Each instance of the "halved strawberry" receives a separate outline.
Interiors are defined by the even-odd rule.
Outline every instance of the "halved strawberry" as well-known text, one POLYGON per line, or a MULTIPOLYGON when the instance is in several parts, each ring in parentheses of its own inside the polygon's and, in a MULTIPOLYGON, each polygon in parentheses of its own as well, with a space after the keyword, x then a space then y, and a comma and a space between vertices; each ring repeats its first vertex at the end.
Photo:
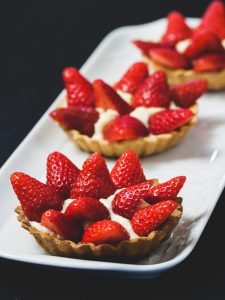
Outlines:
POLYGON ((55 189, 44 184, 26 174, 20 172, 16 172, 11 175, 10 179, 13 188, 19 200, 25 215, 31 221, 35 221, 39 222, 41 218, 42 213, 49 209, 53 209, 60 210, 62 207, 62 202, 63 200, 59 194, 55 190, 55 189))
POLYGON ((131 220, 132 227, 136 234, 140 236, 148 236, 148 234, 156 229, 170 217, 170 216, 178 206, 178 205, 175 201, 171 200, 166 200, 168 201, 162 201, 156 204, 147 207, 142 209, 135 213, 131 220))
POLYGON ((146 63, 142 62, 137 62, 132 65, 121 78, 120 81, 115 84, 114 89, 133 94, 135 92, 136 92, 139 87, 142 83, 148 76, 148 68, 146 63))
POLYGON ((112 202, 112 206, 113 212, 122 216, 126 218, 130 219, 137 210, 141 201, 143 201, 148 194, 149 193, 149 189, 154 185, 155 181, 153 180, 149 180, 144 182, 137 185, 132 186, 117 193, 112 202))
POLYGON ((136 40, 132 42, 134 43, 133 44, 143 52, 146 54, 148 53, 150 49, 157 48, 173 48, 173 47, 170 42, 154 42, 148 41, 136 40))
POLYGON ((207 8, 202 18, 200 25, 196 28, 195 33, 196 34, 205 30, 208 30, 212 32, 217 35, 220 39, 221 40, 225 38, 225 6, 223 2, 221 1, 215 0, 217 1, 212 1, 208 7, 207 8))
POLYGON ((103 244, 116 244, 120 242, 125 240, 129 240, 130 237, 128 232, 127 231, 122 225, 117 222, 109 220, 101 220, 89 226, 84 233, 82 240, 82 243, 92 243, 96 245, 103 244))
POLYGON ((194 80, 178 85, 171 87, 172 97, 173 95, 173 100, 177 106, 184 108, 187 108, 191 106, 206 92, 208 84, 207 80, 203 79, 197 79, 199 80, 194 80))
POLYGON ((47 185, 55 188, 57 192, 59 192, 65 200, 69 195, 71 186, 71 185, 77 177, 80 171, 66 156, 59 152, 53 152, 48 156, 47 161, 47 185))
POLYGON ((210 72, 223 70, 225 67, 225 55, 223 54, 206 54, 193 61, 193 66, 195 71, 198 72, 210 72))
POLYGON ((168 133, 174 130, 179 128, 188 122, 192 119, 193 115, 192 111, 188 109, 183 108, 181 109, 169 109, 159 112, 155 114, 150 117, 148 122, 149 124, 149 129, 152 134, 157 135, 165 133, 168 133))
POLYGON ((74 183, 72 184, 71 193, 70 195, 72 199, 79 197, 91 197, 99 199, 102 198, 106 198, 114 193, 115 189, 111 179, 105 160, 99 152, 94 152, 84 163, 82 169, 74 183))
POLYGON ((74 220, 69 217, 66 216, 62 213, 56 210, 50 209, 49 209, 42 214, 41 220, 41 224, 56 234, 60 235, 61 238, 70 240, 75 241, 79 241, 82 235, 82 230, 80 225, 74 222, 74 220))
POLYGON ((161 71, 158 71, 148 77, 143 83, 134 95, 133 99, 132 100, 132 106, 136 107, 140 106, 151 107, 167 107, 170 105, 171 97, 170 90, 167 82, 167 78, 165 73, 161 71))
POLYGON ((58 108, 54 110, 50 113, 50 115, 53 119, 61 124, 64 128, 68 130, 73 129, 77 130, 82 134, 90 136, 92 136, 94 132, 94 125, 97 121, 99 117, 99 114, 94 108, 81 106, 75 106, 77 107, 58 108))
POLYGON ((168 68, 177 69, 188 69, 190 66, 190 60, 183 54, 177 52, 176 50, 167 48, 154 48, 149 51, 149 57, 156 63, 160 65, 168 68))
POLYGON ((120 157, 116 162, 111 172, 111 177, 114 184, 117 189, 129 187, 140 183, 146 181, 145 175, 144 175, 142 166, 138 156, 134 151, 130 150, 123 153, 120 157))
POLYGON ((78 105, 86 106, 90 106, 93 107, 94 105, 93 89, 92 86, 88 80, 82 76, 80 72, 75 68, 71 67, 70 67, 63 69, 63 74, 62 74, 65 85, 65 86, 67 93, 67 100, 68 106, 76 107, 78 105))
POLYGON ((65 215, 70 217, 77 221, 93 220, 94 221, 105 219, 109 218, 110 215, 108 209, 98 200, 94 198, 86 197, 84 198, 79 198, 75 199, 72 203, 70 203, 65 212, 65 215))
POLYGON ((146 136, 150 134, 148 130, 140 121, 135 118, 128 115, 122 115, 124 116, 119 116, 114 119, 105 126, 103 130, 103 135, 104 139, 112 142, 113 141, 117 141, 129 139, 133 139, 146 136))
POLYGON ((185 19, 183 15, 179 12, 175 11, 172 11, 167 17, 167 28, 165 33, 162 38, 163 43, 164 42, 168 42, 174 45, 178 42, 189 38, 192 36, 192 31, 188 26, 185 21, 185 19))
POLYGON ((150 203, 157 202, 162 200, 175 199, 183 186, 186 180, 186 177, 184 176, 177 176, 179 177, 175 177, 168 181, 151 187, 148 192, 148 194, 145 200, 150 203))
POLYGON ((132 109, 129 104, 120 97, 114 89, 107 84, 102 80, 98 79, 93 82, 94 93, 95 101, 95 105, 96 107, 100 107, 106 110, 110 109, 118 111, 120 115, 128 114, 130 113, 132 109))
POLYGON ((219 38, 213 33, 209 31, 204 31, 193 37, 189 45, 186 49, 184 53, 184 55, 185 55, 191 58, 196 58, 200 56, 205 53, 225 53, 225 51, 221 44, 221 42, 219 38))

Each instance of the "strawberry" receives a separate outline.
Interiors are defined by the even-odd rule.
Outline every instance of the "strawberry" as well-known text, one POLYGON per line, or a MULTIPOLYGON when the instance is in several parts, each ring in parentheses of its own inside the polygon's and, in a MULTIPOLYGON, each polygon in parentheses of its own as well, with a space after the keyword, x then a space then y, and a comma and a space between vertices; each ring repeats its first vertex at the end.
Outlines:
POLYGON ((186 180, 186 177, 184 176, 180 176, 173 178, 166 182, 153 186, 149 189, 148 194, 145 200, 150 203, 155 202, 161 201, 162 200, 175 199, 183 186, 186 180))
POLYGON ((99 117, 99 114, 94 108, 81 106, 77 106, 77 107, 58 108, 51 112, 50 115, 53 119, 61 124, 66 130, 70 130, 73 129, 77 130, 82 134, 90 136, 92 136, 94 132, 94 125, 97 121, 99 117))
POLYGON ((149 180, 142 183, 133 186, 123 190, 116 194, 112 202, 112 206, 113 212, 122 216, 126 218, 130 219, 137 210, 142 200, 144 200, 147 195, 148 195, 149 191, 150 187, 151 188, 155 181, 153 180, 149 180))
POLYGON ((122 225, 117 222, 109 220, 101 220, 89 226, 84 233, 82 240, 82 243, 92 243, 96 245, 103 244, 116 244, 120 242, 125 240, 129 240, 130 237, 128 232, 127 231, 122 225))
POLYGON ((65 200, 69 195, 71 185, 77 177, 79 173, 79 169, 65 156, 61 153, 57 152, 53 152, 48 156, 47 161, 47 185, 55 188, 57 192, 59 192, 65 200))
POLYGON ((162 41, 165 42, 170 43, 174 45, 178 42, 189 38, 192 36, 192 31, 188 26, 185 21, 184 16, 180 13, 176 11, 173 11, 167 16, 167 20, 168 22, 166 31, 162 38, 162 41))
POLYGON ((96 107, 100 107, 106 110, 110 109, 118 111, 120 115, 128 114, 130 113, 132 109, 128 103, 121 98, 113 88, 108 85, 102 80, 94 80, 93 84, 95 100, 95 103, 96 107))
POLYGON ((157 135, 161 134, 168 133, 179 128, 191 120, 193 116, 193 114, 191 110, 183 108, 179 109, 169 109, 159 112, 155 114, 150 117, 148 122, 149 124, 149 129, 152 134, 157 135))
POLYGON ((20 172, 16 172, 11 175, 10 179, 13 188, 19 200, 23 210, 27 218, 31 221, 35 221, 39 222, 41 218, 42 213, 48 209, 53 209, 60 210, 62 207, 62 199, 59 194, 55 190, 55 189, 44 184, 26 174, 20 172))
POLYGON ((188 69, 190 66, 190 62, 188 58, 183 54, 177 52, 176 50, 167 48, 154 48, 149 51, 149 57, 156 63, 162 66, 173 69, 188 69))
POLYGON ((225 6, 223 2, 221 1, 212 1, 210 5, 207 8, 202 18, 200 25, 196 28, 195 33, 196 34, 205 30, 208 30, 212 32, 219 37, 220 41, 221 40, 225 38, 225 6))
POLYGON ((82 233, 81 226, 74 222, 74 220, 69 217, 66 216, 62 213, 56 210, 50 209, 49 209, 42 214, 41 220, 41 224, 56 234, 60 235, 61 238, 70 240, 78 242, 80 240, 82 233))
POLYGON ((220 40, 216 35, 209 31, 204 31, 193 37, 190 44, 185 51, 184 54, 185 55, 191 58, 196 58, 200 56, 205 53, 224 53, 224 49, 221 44, 220 40))
POLYGON ((75 199, 72 203, 70 203, 65 212, 65 215, 70 217, 77 221, 93 220, 94 221, 105 219, 109 218, 109 212, 107 208, 98 200, 94 198, 90 198, 87 197, 83 198, 79 198, 75 199))
POLYGON ((62 74, 65 85, 65 86, 67 93, 67 100, 68 106, 76 107, 78 105, 86 106, 90 106, 93 107, 94 105, 93 89, 92 86, 88 80, 83 77, 77 69, 72 67, 68 67, 63 70, 63 74, 62 74))
POLYGON ((113 184, 105 161, 101 154, 95 151, 84 163, 82 169, 74 183, 72 185, 70 198, 74 199, 78 197, 91 197, 99 199, 102 198, 106 198, 113 194, 115 190, 115 188, 113 184))
POLYGON ((133 44, 143 52, 146 54, 148 53, 150 49, 157 48, 173 48, 173 47, 170 42, 156 42, 146 41, 136 40, 132 42, 134 43, 133 44))
POLYGON ((125 188, 138 184, 142 182, 146 181, 145 175, 144 175, 142 166, 138 156, 134 151, 130 150, 123 153, 120 157, 116 162, 111 172, 111 177, 116 189, 125 188))
POLYGON ((225 55, 223 54, 206 54, 208 55, 204 55, 193 61, 194 70, 197 72, 208 72, 219 71, 225 68, 225 55))
POLYGON ((197 100, 199 98, 206 92, 208 84, 207 80, 203 79, 197 79, 199 80, 194 80, 178 85, 171 87, 171 91, 173 96, 173 100, 177 106, 184 108, 187 108, 193 105, 197 100))
POLYGON ((122 115, 124 116, 119 116, 114 119, 105 126, 103 130, 103 135, 104 139, 112 142, 113 141, 119 141, 129 139, 133 139, 146 136, 149 135, 148 129, 138 120, 135 118, 128 115, 122 115))
POLYGON ((136 62, 138 63, 134 63, 127 71, 120 80, 114 87, 114 89, 133 94, 133 93, 137 91, 137 90, 141 84, 148 76, 148 68, 146 64, 147 63, 140 62, 136 62))
POLYGON ((166 200, 168 201, 162 201, 151 206, 142 209, 135 213, 131 220, 131 223, 132 227, 136 234, 140 236, 148 236, 148 234, 156 229, 169 218, 169 217, 178 206, 178 205, 175 201, 171 200, 166 200))
POLYGON ((161 71, 158 71, 148 77, 143 83, 134 95, 132 102, 132 106, 136 107, 140 106, 151 107, 168 107, 170 104, 171 96, 169 88, 167 81, 167 78, 165 73, 161 71))

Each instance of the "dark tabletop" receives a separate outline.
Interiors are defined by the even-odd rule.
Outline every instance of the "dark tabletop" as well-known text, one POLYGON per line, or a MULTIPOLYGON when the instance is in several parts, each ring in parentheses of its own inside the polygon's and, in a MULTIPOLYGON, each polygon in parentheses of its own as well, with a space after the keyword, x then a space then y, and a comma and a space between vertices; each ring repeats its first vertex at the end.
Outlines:
MULTIPOLYGON (((64 1, 16 1, 1 1, 0 14, 0 105, 0 166, 6 160, 34 125, 62 89, 61 74, 63 67, 73 65, 79 68, 106 34, 114 28, 124 25, 144 23, 165 16, 168 11, 176 9, 181 11, 188 16, 200 16, 204 8, 210 1, 198 0, 180 1, 159 0, 101 1, 82 0, 64 1)), ((120 299, 124 297, 135 299, 142 297, 150 299, 225 299, 225 246, 223 242, 225 223, 225 193, 223 193, 198 244, 190 256, 182 263, 174 269, 155 279, 143 280, 114 278, 92 273, 82 273, 64 269, 50 268, 0 259, 0 300, 15 300, 78 299, 105 299, 109 298, 120 299)))

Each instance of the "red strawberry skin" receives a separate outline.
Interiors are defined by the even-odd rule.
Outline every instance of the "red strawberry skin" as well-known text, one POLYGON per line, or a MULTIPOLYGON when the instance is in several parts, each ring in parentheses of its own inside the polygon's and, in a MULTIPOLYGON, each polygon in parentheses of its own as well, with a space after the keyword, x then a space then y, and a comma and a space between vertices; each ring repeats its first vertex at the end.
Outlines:
POLYGON ((193 59, 198 57, 205 53, 224 53, 224 49, 221 44, 220 40, 216 35, 209 31, 205 31, 198 34, 193 37, 190 44, 185 51, 184 54, 189 57, 193 59))
POLYGON ((94 108, 81 106, 77 106, 77 107, 58 108, 51 112, 50 115, 52 119, 60 123, 65 129, 69 130, 73 129, 77 130, 82 134, 90 136, 92 136, 94 132, 94 125, 97 121, 99 117, 99 114, 94 108))
POLYGON ((117 117, 106 125, 103 130, 103 136, 105 140, 111 141, 111 142, 124 140, 131 139, 148 136, 149 134, 148 130, 140 121, 135 118, 128 115, 122 115, 124 116, 119 116, 117 117))
POLYGON ((49 209, 42 214, 41 220, 41 224, 56 234, 58 234, 64 239, 66 239, 74 241, 79 241, 82 235, 82 233, 81 226, 76 223, 70 218, 66 216, 62 213, 56 210, 50 209, 49 209))
POLYGON ((106 110, 110 109, 118 111, 118 113, 122 115, 130 113, 132 109, 129 104, 120 97, 112 87, 111 87, 102 80, 98 79, 93 82, 94 93, 95 101, 95 106, 98 107, 102 108, 106 110))
POLYGON ((168 42, 174 45, 178 42, 189 38, 192 36, 192 31, 188 26, 185 21, 184 16, 180 13, 176 11, 172 11, 167 17, 167 20, 168 22, 166 31, 162 39, 163 42, 168 42))
POLYGON ((55 189, 44 184, 26 174, 20 172, 16 172, 11 175, 11 183, 14 190, 19 200, 23 210, 27 218, 31 221, 35 221, 39 222, 41 218, 42 213, 49 209, 53 209, 60 210, 62 207, 62 199, 59 194, 55 190, 55 189))
POLYGON ((158 71, 148 77, 143 83, 134 95, 132 102, 132 106, 136 107, 140 106, 151 107, 167 107, 170 105, 171 97, 170 91, 168 86, 166 74, 162 71, 158 71))
POLYGON ((146 54, 150 51, 149 50, 153 49, 154 48, 173 48, 173 47, 170 42, 160 42, 156 43, 156 42, 147 41, 136 40, 132 42, 134 43, 133 44, 143 52, 146 54))
POLYGON ((109 220, 101 220, 89 226, 84 233, 82 240, 82 243, 92 243, 96 245, 103 244, 116 244, 120 242, 125 240, 129 240, 130 237, 129 234, 125 228, 117 222, 109 220))
POLYGON ((203 14, 202 20, 200 24, 195 31, 195 35, 196 34, 205 30, 208 30, 212 32, 218 36, 221 40, 225 38, 225 6, 223 2, 221 1, 212 1, 208 7, 207 8, 204 15, 203 14))
POLYGON ((150 203, 158 202, 159 201, 164 200, 175 199, 183 186, 186 180, 186 177, 184 176, 177 176, 179 177, 172 178, 172 179, 168 181, 151 187, 145 200, 150 203))
POLYGON ((140 62, 136 62, 138 63, 134 63, 127 71, 120 80, 114 87, 116 90, 120 90, 124 92, 131 93, 131 94, 135 93, 141 84, 148 76, 148 68, 146 64, 147 63, 140 62))
POLYGON ((157 135, 165 133, 168 133, 174 130, 179 128, 191 120, 193 116, 193 114, 191 110, 183 108, 179 109, 168 109, 160 112, 153 115, 149 118, 149 129, 152 134, 157 135))
POLYGON ((153 231, 168 219, 168 218, 178 206, 178 205, 175 201, 171 200, 166 200, 168 201, 162 201, 156 204, 147 207, 142 209, 135 213, 131 220, 132 227, 136 234, 143 237, 148 236, 149 233, 153 231))
POLYGON ((71 186, 71 185, 77 177, 79 173, 79 169, 65 156, 62 153, 58 152, 53 152, 48 156, 47 161, 47 185, 55 188, 57 192, 59 192, 65 200, 69 195, 71 186))
POLYGON ((116 189, 125 188, 144 182, 146 180, 141 163, 138 156, 135 152, 130 150, 123 153, 120 157, 116 162, 111 172, 111 177, 116 189))
POLYGON ((68 67, 63 70, 63 74, 62 74, 65 85, 65 88, 67 92, 67 100, 68 106, 76 107, 77 105, 88 106, 93 107, 94 105, 93 88, 89 81, 83 77, 77 69, 72 67, 68 67))
POLYGON ((103 219, 108 219, 110 215, 108 209, 98 200, 94 198, 90 198, 87 197, 83 198, 78 198, 73 201, 67 208, 65 212, 65 215, 70 217, 77 221, 80 221, 91 220, 95 221, 103 219))
POLYGON ((184 108, 187 108, 191 106, 196 103, 197 99, 198 99, 206 92, 208 84, 207 80, 203 79, 198 79, 200 80, 193 80, 183 84, 178 85, 171 87, 171 91, 173 96, 173 100, 177 106, 184 108))
POLYGON ((206 54, 193 61, 194 70, 197 72, 210 72, 219 71, 225 69, 225 55, 223 54, 206 54))
POLYGON ((183 54, 177 52, 176 50, 167 48, 154 48, 149 51, 149 57, 156 63, 162 66, 173 69, 186 69, 190 68, 190 60, 183 54))
POLYGON ((142 183, 128 188, 123 190, 118 193, 117 193, 112 202, 112 206, 113 212, 122 216, 128 219, 130 219, 137 210, 141 201, 144 200, 153 184, 154 184, 154 180, 149 180, 147 181, 142 183))
POLYGON ((106 198, 113 194, 115 190, 114 185, 112 181, 105 161, 101 154, 95 151, 84 163, 82 169, 74 183, 72 185, 70 197, 74 199, 78 197, 92 197, 98 199, 102 198, 106 198))

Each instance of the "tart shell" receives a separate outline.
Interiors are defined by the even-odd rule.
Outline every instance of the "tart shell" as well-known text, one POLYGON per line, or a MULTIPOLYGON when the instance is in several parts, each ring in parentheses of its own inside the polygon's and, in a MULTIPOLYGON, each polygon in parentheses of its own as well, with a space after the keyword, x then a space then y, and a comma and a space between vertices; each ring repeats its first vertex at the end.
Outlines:
POLYGON ((194 114, 194 115, 190 122, 189 122, 177 130, 173 131, 169 133, 157 135, 141 138, 116 142, 112 142, 105 140, 95 139, 86 135, 82 135, 76 130, 67 130, 59 124, 71 140, 84 151, 92 153, 95 152, 99 152, 105 156, 110 157, 118 157, 128 150, 134 150, 140 157, 149 156, 149 155, 162 152, 180 143, 194 125, 196 124, 197 120, 196 113, 197 115, 197 105, 193 105, 190 109, 194 114))
POLYGON ((158 71, 160 70, 164 71, 167 75, 169 84, 172 85, 177 85, 182 84, 188 81, 199 79, 206 79, 208 82, 208 90, 216 91, 221 90, 225 88, 225 68, 221 71, 211 72, 195 72, 192 68, 192 70, 177 69, 177 70, 170 69, 160 65, 154 62, 146 56, 144 54, 144 60, 151 66, 154 71, 158 71))
MULTIPOLYGON (((178 223, 182 215, 182 206, 181 203, 178 207, 162 226, 156 230, 152 232, 146 237, 140 237, 127 241, 123 241, 116 245, 104 244, 96 246, 93 244, 86 244, 78 243, 68 240, 62 240, 52 235, 42 232, 31 226, 28 220, 25 216, 21 206, 18 206, 15 210, 18 215, 17 219, 22 223, 22 227, 30 232, 34 237, 40 246, 47 252, 53 255, 67 257, 95 259, 102 258, 100 259, 123 260, 123 261, 146 256, 151 252, 171 235, 171 233, 178 223)), ((181 202, 181 197, 177 200, 181 202)))

